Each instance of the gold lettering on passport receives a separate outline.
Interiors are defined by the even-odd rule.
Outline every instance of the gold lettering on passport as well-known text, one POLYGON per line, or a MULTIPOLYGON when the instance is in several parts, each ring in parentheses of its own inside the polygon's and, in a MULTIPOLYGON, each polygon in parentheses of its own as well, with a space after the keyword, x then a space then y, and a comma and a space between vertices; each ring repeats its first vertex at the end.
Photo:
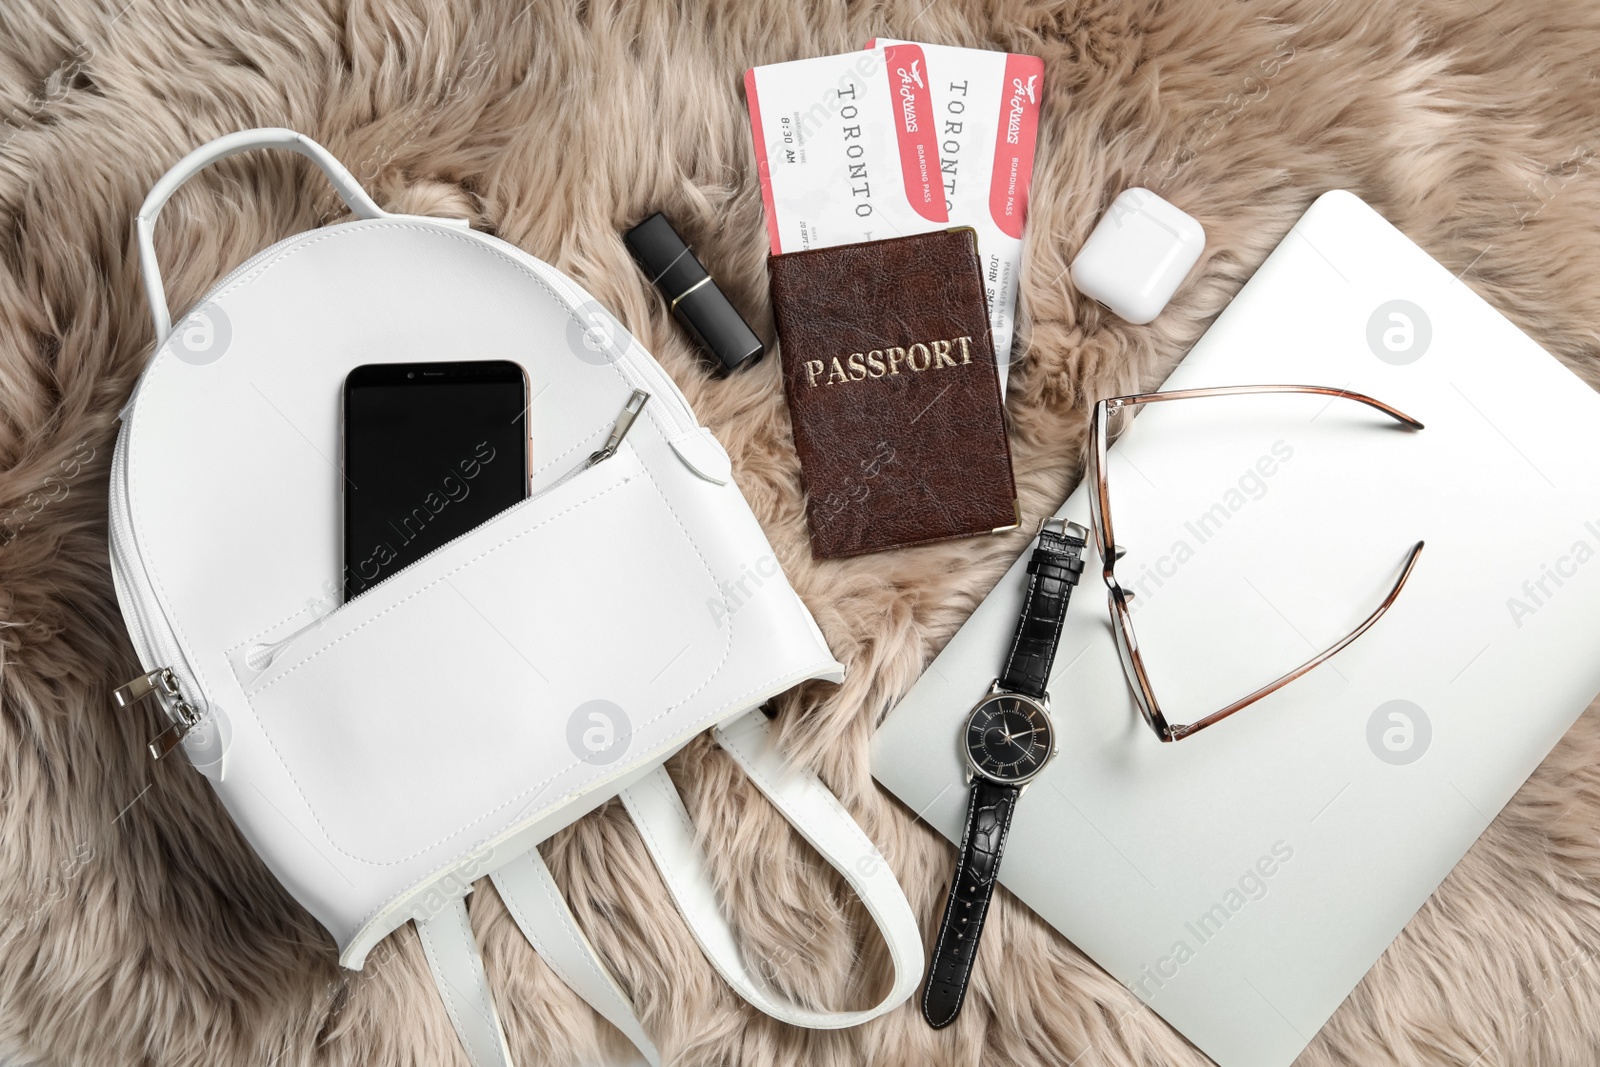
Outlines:
POLYGON ((970 335, 960 337, 913 343, 908 348, 899 346, 854 353, 842 358, 837 356, 828 361, 816 359, 804 363, 808 386, 841 384, 941 369, 971 364, 970 335))

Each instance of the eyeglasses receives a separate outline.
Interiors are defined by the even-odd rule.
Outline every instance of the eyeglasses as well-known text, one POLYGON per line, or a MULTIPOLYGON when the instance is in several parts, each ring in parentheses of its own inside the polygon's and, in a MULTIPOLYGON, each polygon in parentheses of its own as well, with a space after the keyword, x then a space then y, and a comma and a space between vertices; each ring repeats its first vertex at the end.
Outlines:
POLYGON ((1355 401, 1384 414, 1409 430, 1421 430, 1424 424, 1390 406, 1365 395, 1327 387, 1295 385, 1258 385, 1191 389, 1131 395, 1102 400, 1095 405, 1090 433, 1090 452, 1094 481, 1090 498, 1093 535, 1101 558, 1118 651, 1131 690, 1146 722, 1163 742, 1178 741, 1218 722, 1289 684, 1341 651, 1368 630, 1393 604, 1414 568, 1424 544, 1420 539, 1409 551, 1396 582, 1377 608, 1338 642, 1286 674, 1222 708, 1187 725, 1169 725, 1154 694, 1133 629, 1129 604, 1134 595, 1119 585, 1114 573, 1116 563, 1125 553, 1113 534, 1107 472, 1109 419, 1144 404, 1226 396, 1284 394, 1308 394, 1355 401))

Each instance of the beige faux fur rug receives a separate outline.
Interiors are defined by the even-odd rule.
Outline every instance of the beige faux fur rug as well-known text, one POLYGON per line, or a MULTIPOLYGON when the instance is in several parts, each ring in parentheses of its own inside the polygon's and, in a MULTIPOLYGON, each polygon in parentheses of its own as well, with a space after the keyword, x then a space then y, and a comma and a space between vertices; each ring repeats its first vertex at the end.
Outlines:
MULTIPOLYGON (((340 973, 329 940, 246 849, 202 779, 178 758, 153 766, 143 753, 155 712, 113 712, 109 691, 136 670, 107 572, 104 498, 116 419, 153 342, 129 238, 132 214, 156 177, 196 144, 241 127, 286 124, 327 144, 389 209, 460 215, 575 274, 655 352, 734 456, 738 480, 850 676, 843 688, 820 685, 784 700, 781 721, 792 751, 822 772, 889 857, 927 932, 933 930, 952 863, 952 848, 873 785, 865 758, 870 731, 1025 543, 1022 534, 821 564, 811 561, 776 360, 726 382, 710 381, 627 257, 618 231, 655 209, 668 212, 755 326, 770 340, 763 219, 739 78, 747 66, 856 48, 875 34, 1039 54, 1047 68, 1009 415, 1026 519, 1036 521, 1077 482, 1086 408, 1098 396, 1156 386, 1318 193, 1353 189, 1590 382, 1600 382, 1600 167, 1596 163, 1600 7, 1580 1, 960 0, 310 0, 282 4, 168 0, 5 0, 0 5, 0 916, 0 1058, 50 1065, 384 1065, 464 1063, 410 930, 396 934, 362 974, 340 973), (1153 327, 1122 324, 1073 291, 1065 267, 1112 195, 1134 183, 1150 186, 1202 221, 1210 242, 1198 271, 1153 327)), ((1600 1060, 1600 716, 1587 713, 1313 1042, 1302 1064, 1525 1064, 1591 1066, 1600 1060)), ((963 1019, 935 1034, 909 1004, 867 1027, 827 1034, 786 1028, 737 1001, 697 951, 621 811, 608 806, 544 847, 576 911, 672 1062, 680 1065, 1197 1064, 1205 1058, 1007 894, 999 894, 963 1019)), ((875 940, 832 920, 842 890, 722 755, 702 740, 672 763, 746 940, 799 995, 831 1007, 863 1002, 885 971, 875 940)), ((175 306, 184 306, 255 249, 338 216, 339 202, 303 160, 258 154, 219 166, 173 201, 158 238, 175 306)), ((592 1064, 621 1041, 548 971, 523 941, 490 887, 471 897, 472 913, 519 1064, 592 1064)))

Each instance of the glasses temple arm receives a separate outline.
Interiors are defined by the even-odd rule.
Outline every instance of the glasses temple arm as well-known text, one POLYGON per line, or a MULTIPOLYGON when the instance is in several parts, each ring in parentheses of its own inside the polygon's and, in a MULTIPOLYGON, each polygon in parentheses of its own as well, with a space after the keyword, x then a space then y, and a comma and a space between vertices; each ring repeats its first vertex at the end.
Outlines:
POLYGON ((1392 605, 1412 572, 1424 546, 1424 541, 1418 541, 1409 552, 1396 582, 1379 606, 1358 626, 1333 646, 1281 677, 1222 709, 1188 725, 1173 726, 1169 728, 1170 739, 1176 741, 1224 719, 1247 706, 1267 696, 1300 677, 1341 651, 1368 630, 1392 605))
POLYGON ((1276 384, 1211 387, 1136 394, 1112 398, 1099 402, 1114 407, 1129 406, 1184 399, 1262 394, 1297 393, 1347 399, 1360 403, 1384 414, 1409 429, 1418 430, 1425 428, 1422 422, 1392 406, 1362 393, 1322 386, 1276 384))

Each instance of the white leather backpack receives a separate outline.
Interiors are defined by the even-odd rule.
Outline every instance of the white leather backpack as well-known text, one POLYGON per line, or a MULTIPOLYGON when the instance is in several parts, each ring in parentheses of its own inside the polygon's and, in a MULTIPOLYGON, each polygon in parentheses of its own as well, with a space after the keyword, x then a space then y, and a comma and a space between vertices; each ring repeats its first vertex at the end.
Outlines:
POLYGON ((138 251, 159 344, 123 413, 110 485, 110 547, 118 600, 145 673, 118 691, 118 704, 157 700, 172 725, 151 744, 158 754, 182 747, 277 878, 335 937, 343 966, 358 969, 381 938, 415 921, 447 1009, 474 1065, 510 1064, 463 903, 475 879, 488 875, 537 951, 655 1064, 655 1049, 563 903, 534 846, 610 798, 621 796, 705 955, 740 994, 767 1013, 803 1027, 846 1027, 874 1018, 907 998, 922 974, 922 943, 908 903, 881 856, 825 786, 777 752, 759 704, 803 681, 843 676, 731 477, 729 458, 652 357, 563 273, 461 221, 385 213, 323 147, 288 129, 257 129, 222 137, 188 155, 155 185, 136 219, 138 251), (346 372, 363 363, 497 357, 522 363, 531 381, 532 496, 341 605, 339 395, 346 372), (842 873, 884 935, 896 972, 889 996, 868 1011, 814 1012, 787 1001, 746 969, 698 854, 694 828, 662 762, 707 728, 814 848, 842 873), (157 215, 177 187, 212 161, 266 146, 297 151, 319 165, 357 219, 289 237, 248 260, 172 325, 151 238, 157 215), (575 739, 596 727, 613 731, 613 743, 595 751, 575 739), (630 427, 619 415, 638 390, 650 397, 630 427))

